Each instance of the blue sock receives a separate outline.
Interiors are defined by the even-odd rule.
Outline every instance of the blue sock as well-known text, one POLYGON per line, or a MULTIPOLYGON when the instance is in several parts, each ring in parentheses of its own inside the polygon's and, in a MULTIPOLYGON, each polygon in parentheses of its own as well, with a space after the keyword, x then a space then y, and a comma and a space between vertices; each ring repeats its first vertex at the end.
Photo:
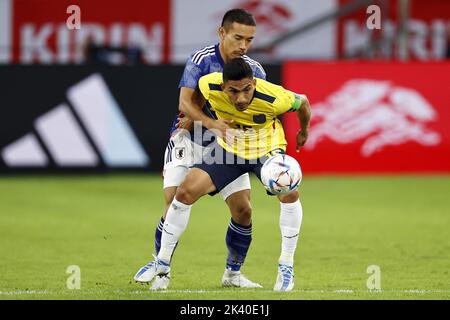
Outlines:
POLYGON ((226 268, 235 271, 239 271, 241 267, 244 262, 246 256, 252 239, 252 225, 247 226, 243 226, 238 224, 231 219, 228 228, 226 236, 226 243, 228 250, 228 254, 226 262, 226 268))
POLYGON ((161 245, 161 240, 164 223, 165 219, 161 217, 161 219, 156 229, 155 234, 155 250, 157 256, 159 252, 161 245))

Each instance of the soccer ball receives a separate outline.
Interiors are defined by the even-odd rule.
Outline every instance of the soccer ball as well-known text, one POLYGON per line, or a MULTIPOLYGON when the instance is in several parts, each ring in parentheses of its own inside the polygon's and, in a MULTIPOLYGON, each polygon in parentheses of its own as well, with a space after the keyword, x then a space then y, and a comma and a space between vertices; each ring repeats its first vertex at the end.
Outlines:
POLYGON ((278 154, 266 160, 261 169, 261 180, 266 190, 273 194, 286 194, 298 188, 302 178, 302 173, 300 165, 293 157, 283 154, 278 154))

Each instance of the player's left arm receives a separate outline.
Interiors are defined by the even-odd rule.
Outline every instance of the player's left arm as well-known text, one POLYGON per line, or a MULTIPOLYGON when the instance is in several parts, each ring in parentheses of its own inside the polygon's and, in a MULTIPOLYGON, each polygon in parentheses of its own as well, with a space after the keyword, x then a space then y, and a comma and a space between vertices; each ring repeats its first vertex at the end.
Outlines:
POLYGON ((310 124, 311 116, 311 109, 309 101, 306 95, 298 95, 301 101, 300 105, 297 111, 297 115, 300 122, 301 127, 297 134, 296 139, 296 152, 299 152, 300 147, 302 147, 307 141, 310 124))
POLYGON ((275 89, 278 88, 278 99, 274 100, 276 101, 274 107, 277 115, 283 114, 287 112, 297 112, 297 115, 300 122, 301 127, 297 134, 296 139, 296 152, 299 152, 300 147, 302 147, 307 141, 310 124, 311 116, 311 109, 309 101, 306 95, 302 94, 298 94, 289 90, 287 90, 281 87, 275 87, 275 89))

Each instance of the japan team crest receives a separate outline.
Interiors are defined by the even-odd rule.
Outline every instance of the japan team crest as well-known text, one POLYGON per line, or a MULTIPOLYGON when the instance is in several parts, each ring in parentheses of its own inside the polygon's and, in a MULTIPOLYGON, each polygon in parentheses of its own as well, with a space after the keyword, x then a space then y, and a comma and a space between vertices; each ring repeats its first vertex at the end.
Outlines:
POLYGON ((184 158, 185 156, 185 147, 180 147, 182 148, 175 148, 175 155, 176 159, 180 160, 184 158))

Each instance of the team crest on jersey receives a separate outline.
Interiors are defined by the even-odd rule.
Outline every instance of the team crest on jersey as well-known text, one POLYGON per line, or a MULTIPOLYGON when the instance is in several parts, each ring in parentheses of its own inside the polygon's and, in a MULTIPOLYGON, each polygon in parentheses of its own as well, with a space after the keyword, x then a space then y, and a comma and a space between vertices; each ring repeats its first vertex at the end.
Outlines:
POLYGON ((175 148, 175 155, 176 159, 180 160, 184 158, 185 156, 185 148, 183 147, 179 148, 175 148))

